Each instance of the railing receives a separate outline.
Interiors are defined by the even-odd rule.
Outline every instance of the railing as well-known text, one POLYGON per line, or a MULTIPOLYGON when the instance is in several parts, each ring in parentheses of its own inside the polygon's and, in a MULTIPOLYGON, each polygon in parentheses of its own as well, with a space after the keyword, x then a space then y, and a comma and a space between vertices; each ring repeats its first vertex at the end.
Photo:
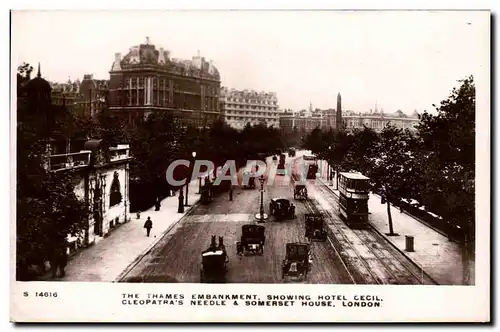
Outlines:
POLYGON ((90 163, 90 159, 91 151, 84 150, 75 153, 61 154, 53 155, 49 156, 49 162, 48 167, 49 171, 57 171, 71 169, 75 168, 88 166, 90 163))
POLYGON ((110 150, 110 160, 111 162, 130 158, 129 149, 129 145, 119 145, 116 147, 112 147, 108 150, 110 150))

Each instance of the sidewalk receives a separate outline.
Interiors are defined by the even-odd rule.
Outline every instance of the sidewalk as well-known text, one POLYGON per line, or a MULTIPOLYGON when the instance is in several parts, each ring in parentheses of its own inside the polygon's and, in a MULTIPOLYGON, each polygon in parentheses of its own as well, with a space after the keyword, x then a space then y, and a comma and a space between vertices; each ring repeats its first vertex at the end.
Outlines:
MULTIPOLYGON (((406 256, 419 266, 430 276, 441 285, 462 285, 463 281, 464 269, 462 257, 462 250, 459 244, 451 241, 446 237, 418 221, 413 217, 405 213, 401 213, 397 207, 391 206, 391 213, 393 224, 394 232, 399 234, 399 236, 386 236, 389 230, 386 204, 381 204, 381 197, 371 192, 369 201, 370 221, 373 227, 406 256), (414 252, 409 252, 405 251, 405 235, 414 236, 414 252)), ((336 181, 335 177, 333 180, 334 186, 328 185, 326 186, 337 195, 339 195, 338 190, 334 190, 336 181)), ((321 182, 327 185, 326 175, 322 174, 321 178, 317 178, 321 182)))
POLYGON ((130 221, 122 225, 112 232, 108 237, 101 240, 91 247, 83 249, 70 260, 65 270, 66 274, 64 278, 52 279, 49 273, 43 280, 66 281, 89 281, 112 282, 139 256, 161 239, 162 235, 181 219, 199 199, 198 188, 198 180, 190 182, 188 202, 191 206, 185 208, 184 213, 177 213, 178 205, 178 192, 173 196, 165 198, 161 203, 160 211, 154 211, 154 206, 148 210, 141 212, 140 219, 136 219, 136 214, 132 212, 130 221), (143 227, 148 215, 153 222, 150 238, 146 236, 146 231, 143 227))

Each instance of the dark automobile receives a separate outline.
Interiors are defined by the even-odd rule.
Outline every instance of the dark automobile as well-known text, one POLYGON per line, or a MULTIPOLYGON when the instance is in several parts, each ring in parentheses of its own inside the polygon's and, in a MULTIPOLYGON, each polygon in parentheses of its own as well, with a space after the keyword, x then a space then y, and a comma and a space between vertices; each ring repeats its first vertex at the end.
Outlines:
POLYGON ((295 184, 294 189, 294 199, 296 200, 301 199, 306 199, 308 198, 308 194, 307 190, 306 185, 302 184, 295 184))
POLYGON ((205 205, 210 203, 212 200, 212 185, 208 184, 202 185, 200 193, 201 195, 200 199, 201 203, 205 205))
POLYGON ((288 148, 288 153, 289 157, 294 157, 296 156, 296 152, 295 148, 290 148, 289 150, 288 148))
POLYGON ((270 202, 269 208, 270 214, 274 216, 278 220, 292 219, 295 218, 295 206, 288 199, 284 198, 272 198, 270 202))
POLYGON ((255 177, 252 176, 252 173, 248 172, 245 172, 243 175, 243 185, 245 189, 255 189, 256 187, 255 181, 255 177))
POLYGON ((286 243, 286 256, 282 264, 282 277, 284 280, 286 276, 287 277, 298 280, 305 280, 309 271, 311 270, 312 258, 311 260, 310 245, 307 243, 286 243))
POLYGON ((277 159, 278 159, 276 155, 273 155, 272 159, 273 161, 277 161, 277 159))
POLYGON ((310 164, 308 165, 307 174, 306 178, 309 179, 316 179, 316 174, 318 170, 318 166, 315 162, 314 164, 310 164))
POLYGON ((311 241, 326 241, 327 237, 327 233, 325 229, 324 220, 324 216, 321 214, 308 213, 310 214, 305 214, 305 237, 311 241))
POLYGON ((285 154, 281 154, 279 160, 279 162, 277 168, 279 170, 284 170, 285 168, 286 155, 285 154))
POLYGON ((242 233, 240 241, 236 243, 237 249, 237 254, 242 255, 247 253, 256 254, 262 255, 264 250, 265 238, 265 227, 258 225, 248 224, 242 226, 242 233))
POLYGON ((206 250, 202 252, 202 266, 200 270, 200 282, 205 283, 224 283, 226 280, 227 267, 228 259, 227 253, 225 247, 223 243, 223 237, 219 237, 219 243, 220 244, 216 245, 216 236, 212 236, 211 246, 206 250))

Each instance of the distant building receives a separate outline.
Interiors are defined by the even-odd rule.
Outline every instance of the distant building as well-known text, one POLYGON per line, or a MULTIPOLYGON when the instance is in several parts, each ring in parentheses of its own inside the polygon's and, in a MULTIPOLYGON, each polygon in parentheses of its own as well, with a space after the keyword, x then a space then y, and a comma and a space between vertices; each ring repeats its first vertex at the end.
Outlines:
POLYGON ((280 124, 279 118, 281 113, 278 108, 278 101, 276 93, 272 92, 258 92, 251 90, 241 90, 229 89, 224 86, 221 90, 221 102, 223 109, 224 118, 227 124, 234 128, 239 129, 243 128, 247 124, 255 124, 262 123, 268 126, 272 126, 278 128, 280 124))
POLYGON ((220 75, 212 61, 207 61, 199 54, 190 60, 175 59, 170 57, 170 52, 162 48, 156 49, 147 38, 146 43, 135 46, 122 58, 121 53, 115 53, 115 59, 110 70, 109 95, 109 105, 111 110, 128 118, 129 122, 140 121, 153 112, 171 112, 176 120, 181 123, 199 126, 208 126, 215 121, 220 118, 220 105, 219 101, 220 89, 220 75))
POLYGON ((280 115, 279 122, 280 120, 280 128, 282 132, 286 133, 290 133, 295 131, 307 133, 318 127, 325 130, 331 127, 331 114, 334 113, 334 110, 327 110, 323 111, 319 110, 316 110, 311 113, 304 110, 298 112, 286 111, 280 115))
POLYGON ((82 81, 78 79, 74 81, 69 80, 65 83, 51 82, 52 91, 51 95, 53 104, 62 106, 63 105, 71 112, 76 112, 83 115, 92 116, 103 110, 107 107, 108 84, 108 80, 100 80, 94 79, 92 74, 85 74, 82 81))
POLYGON ((337 110, 332 109, 322 110, 318 109, 312 110, 311 104, 308 111, 304 110, 297 112, 288 110, 280 115, 280 127, 283 133, 302 132, 307 133, 318 127, 323 130, 334 129, 332 130, 343 129, 350 131, 357 129, 362 130, 365 126, 372 129, 377 132, 381 132, 385 126, 390 124, 398 128, 414 130, 419 121, 418 113, 415 110, 410 117, 400 110, 392 114, 384 113, 383 109, 379 112, 377 107, 369 113, 359 113, 349 110, 342 110, 341 97, 340 92, 337 97, 337 110))
POLYGON ((356 113, 352 111, 346 111, 342 113, 345 129, 351 131, 357 129, 363 129, 365 126, 372 129, 377 132, 380 132, 389 124, 398 128, 403 129, 415 130, 416 125, 419 123, 419 118, 418 114, 415 110, 410 117, 400 110, 394 113, 384 113, 382 109, 379 113, 376 108, 375 112, 365 113, 356 113))

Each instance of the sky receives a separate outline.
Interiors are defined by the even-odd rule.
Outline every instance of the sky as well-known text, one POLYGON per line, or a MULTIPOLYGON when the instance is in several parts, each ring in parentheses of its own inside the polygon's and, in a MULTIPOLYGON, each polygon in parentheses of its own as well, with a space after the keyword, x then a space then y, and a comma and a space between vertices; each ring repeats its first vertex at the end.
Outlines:
POLYGON ((230 88, 277 92, 280 108, 305 109, 312 103, 313 108, 336 108, 337 93, 342 94, 342 108, 366 113, 377 106, 388 113, 399 109, 408 114, 414 111, 433 111, 433 105, 448 97, 452 87, 460 85, 457 81, 471 74, 476 78, 489 69, 490 14, 486 12, 366 11, 102 11, 12 11, 11 45, 13 67, 27 61, 35 67, 40 63, 43 77, 49 81, 63 82, 90 74, 99 79, 108 79, 115 52, 126 54, 132 46, 144 43, 147 36, 152 44, 169 50, 174 58, 189 59, 199 51, 208 60, 213 60, 221 75, 221 85, 230 88))

